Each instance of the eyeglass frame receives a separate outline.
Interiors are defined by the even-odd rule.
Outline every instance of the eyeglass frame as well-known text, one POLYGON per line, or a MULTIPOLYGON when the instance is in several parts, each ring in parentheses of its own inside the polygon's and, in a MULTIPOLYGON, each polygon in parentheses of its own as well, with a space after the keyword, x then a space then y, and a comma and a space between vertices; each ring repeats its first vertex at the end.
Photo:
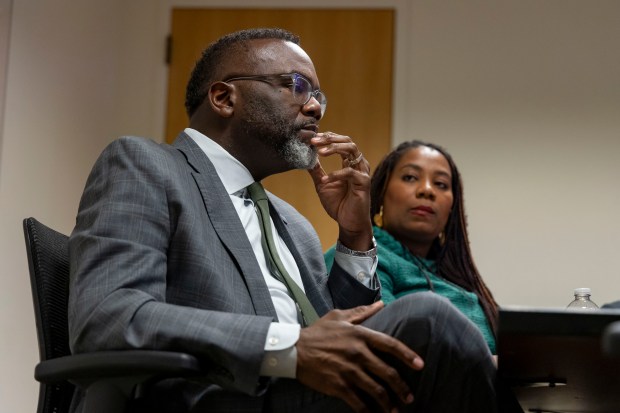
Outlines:
POLYGON ((302 106, 306 105, 314 96, 321 108, 321 116, 325 114, 327 103, 327 96, 319 89, 312 90, 312 84, 308 78, 298 73, 294 72, 292 73, 265 75, 257 75, 235 76, 222 81, 222 82, 226 83, 239 80, 252 80, 259 81, 273 85, 273 81, 278 78, 290 78, 293 83, 292 87, 293 97, 296 94, 294 84, 297 78, 299 78, 306 82, 309 86, 308 97, 301 105, 302 106), (321 96, 322 96, 323 103, 319 98, 321 96))

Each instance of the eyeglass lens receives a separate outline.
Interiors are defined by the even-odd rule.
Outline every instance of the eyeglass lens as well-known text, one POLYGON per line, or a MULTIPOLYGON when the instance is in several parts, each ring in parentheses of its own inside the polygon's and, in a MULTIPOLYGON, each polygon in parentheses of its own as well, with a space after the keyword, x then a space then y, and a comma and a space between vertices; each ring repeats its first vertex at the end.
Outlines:
POLYGON ((294 82, 293 93, 295 98, 299 99, 300 103, 304 105, 314 96, 319 103, 321 107, 321 113, 324 114, 325 113, 327 101, 325 96, 320 90, 313 91, 311 83, 301 75, 294 74, 294 82))

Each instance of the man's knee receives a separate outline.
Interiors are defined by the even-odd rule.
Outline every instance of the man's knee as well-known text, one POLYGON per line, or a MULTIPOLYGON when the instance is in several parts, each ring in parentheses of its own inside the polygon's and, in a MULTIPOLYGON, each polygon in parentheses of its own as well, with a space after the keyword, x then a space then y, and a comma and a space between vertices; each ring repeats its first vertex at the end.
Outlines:
POLYGON ((399 320, 402 325, 417 324, 424 320, 430 324, 435 329, 456 328, 469 321, 447 298, 431 292, 421 292, 406 295, 393 302, 383 310, 399 320))
POLYGON ((447 318, 446 313, 450 314, 455 311, 449 301, 442 297, 433 293, 422 292, 407 295, 389 304, 381 311, 361 324, 372 329, 383 332, 404 342, 410 346, 419 350, 426 348, 436 334, 437 326, 442 324, 441 320, 447 318))
POLYGON ((456 310, 448 299, 440 295, 430 292, 419 292, 417 293, 408 294, 398 299, 386 306, 386 309, 393 307, 389 310, 399 314, 405 314, 427 315, 431 317, 446 312, 450 312, 456 310))
POLYGON ((484 339, 476 326, 446 298, 431 292, 422 292, 406 295, 391 303, 379 313, 391 322, 386 322, 386 326, 391 326, 391 330, 385 332, 410 344, 412 339, 419 346, 425 347, 430 344, 439 345, 458 346, 465 336, 472 341, 468 347, 477 352, 479 347, 486 347, 484 339))

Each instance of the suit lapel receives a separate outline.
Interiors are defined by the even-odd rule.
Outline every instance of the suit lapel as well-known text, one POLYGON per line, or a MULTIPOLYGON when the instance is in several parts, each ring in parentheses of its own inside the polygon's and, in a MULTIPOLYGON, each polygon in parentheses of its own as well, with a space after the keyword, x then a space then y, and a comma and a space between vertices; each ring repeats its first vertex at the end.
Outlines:
POLYGON ((190 137, 183 133, 178 136, 173 145, 184 154, 189 164, 193 170, 192 175, 200 192, 212 225, 221 241, 225 245, 240 271, 245 281, 257 315, 262 315, 272 317, 277 320, 276 312, 263 276, 249 241, 228 194, 217 174, 213 165, 205 154, 190 137))

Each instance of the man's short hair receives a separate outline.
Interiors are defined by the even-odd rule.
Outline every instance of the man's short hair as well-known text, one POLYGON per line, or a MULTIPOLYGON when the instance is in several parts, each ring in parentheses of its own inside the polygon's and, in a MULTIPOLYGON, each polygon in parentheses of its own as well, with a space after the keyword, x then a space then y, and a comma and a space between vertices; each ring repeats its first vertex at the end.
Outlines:
POLYGON ((248 41, 260 39, 274 39, 288 41, 299 45, 299 37, 292 33, 283 29, 277 28, 256 28, 243 30, 231 33, 224 36, 209 45, 203 52, 201 57, 196 63, 189 80, 186 90, 185 108, 189 118, 193 115, 206 97, 208 92, 208 88, 213 82, 221 79, 216 79, 217 74, 217 70, 224 62, 226 58, 241 50, 241 49, 248 41))

